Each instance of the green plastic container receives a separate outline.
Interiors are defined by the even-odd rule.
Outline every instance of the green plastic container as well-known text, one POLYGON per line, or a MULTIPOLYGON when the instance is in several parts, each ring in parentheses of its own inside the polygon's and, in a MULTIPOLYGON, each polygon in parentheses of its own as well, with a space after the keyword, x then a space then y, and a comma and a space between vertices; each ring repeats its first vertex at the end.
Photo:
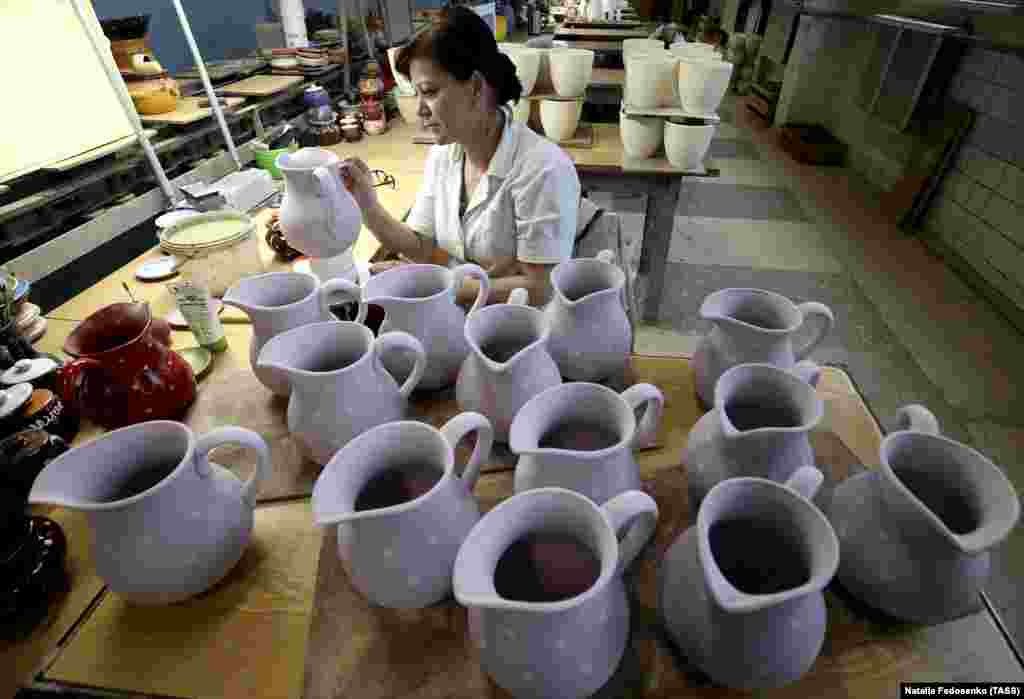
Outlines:
POLYGON ((277 157, 283 153, 289 152, 292 148, 282 148, 271 150, 260 150, 255 152, 255 161, 258 168, 266 170, 271 174, 273 179, 278 180, 282 179, 283 175, 277 167, 276 162, 277 157))

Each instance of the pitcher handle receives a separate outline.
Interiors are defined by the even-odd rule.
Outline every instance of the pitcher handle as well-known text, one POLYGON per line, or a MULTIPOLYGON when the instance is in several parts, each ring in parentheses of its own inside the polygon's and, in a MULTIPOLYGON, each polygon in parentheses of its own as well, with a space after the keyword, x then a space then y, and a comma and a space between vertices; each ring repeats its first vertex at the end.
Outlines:
POLYGON ((195 447, 195 469, 200 478, 209 478, 212 474, 208 453, 221 445, 232 443, 247 447, 255 451, 257 455, 257 464, 255 470, 243 487, 241 496, 244 502, 252 508, 256 507, 256 497, 259 486, 272 475, 272 464, 269 447, 260 435, 249 429, 238 427, 220 427, 197 439, 195 447))
POLYGON ((415 337, 403 331, 388 331, 375 339, 373 343, 374 362, 380 371, 387 372, 381 359, 384 355, 397 350, 410 350, 416 355, 412 371, 400 389, 400 393, 403 398, 408 399, 411 393, 420 382, 426 365, 426 355, 422 343, 415 337))
POLYGON ((655 441, 663 413, 664 403, 664 396, 658 388, 648 383, 642 383, 631 386, 620 394, 633 411, 637 410, 640 406, 646 404, 646 408, 642 419, 636 430, 631 444, 632 448, 640 448, 655 441))
POLYGON ((789 371, 795 375, 810 386, 816 387, 820 378, 822 367, 812 360, 802 360, 794 365, 789 371))
POLYGON ((489 457, 493 443, 494 431, 491 423, 484 415, 474 412, 464 412, 450 419, 440 430, 453 451, 458 443, 468 434, 473 431, 477 431, 477 438, 475 447, 460 476, 465 483, 468 491, 472 492, 478 479, 483 462, 489 457))
POLYGON ((940 427, 937 419, 932 412, 923 406, 918 404, 910 404, 903 407, 898 411, 897 418, 899 426, 898 430, 909 430, 922 432, 927 434, 940 435, 941 433, 940 427))
POLYGON ((637 490, 631 490, 619 494, 608 501, 601 506, 619 540, 619 563, 618 572, 622 573, 633 561, 654 534, 659 514, 656 502, 647 494, 637 490))
POLYGON ((318 290, 322 316, 326 320, 336 320, 330 310, 330 300, 332 296, 337 294, 354 301, 358 304, 358 312, 354 322, 362 324, 365 320, 367 313, 367 305, 362 296, 362 290, 358 285, 343 279, 332 279, 324 283, 318 290))
POLYGON ((507 305, 518 305, 525 306, 529 304, 529 293, 527 289, 521 287, 517 287, 511 291, 507 300, 507 305))
POLYGON ((82 384, 87 373, 91 371, 102 371, 102 363, 97 360, 83 357, 74 360, 64 365, 60 370, 59 391, 62 401, 70 407, 74 407, 75 412, 82 413, 80 396, 82 384))
POLYGON ((801 360, 808 356, 825 338, 831 331, 835 322, 833 313, 826 305, 816 302, 805 302, 797 306, 803 317, 802 328, 811 316, 819 316, 823 319, 815 335, 801 348, 794 351, 795 359, 801 360))
POLYGON ((466 263, 458 266, 452 270, 452 279, 451 294, 453 302, 457 302, 457 294, 462 285, 463 281, 466 276, 474 277, 478 279, 480 286, 477 296, 470 310, 472 312, 477 310, 485 305, 489 296, 490 286, 489 277, 486 271, 477 265, 470 263, 466 263))
POLYGON ((820 470, 812 466, 804 466, 796 469, 796 470, 784 484, 808 500, 812 500, 820 488, 824 481, 824 475, 820 470))

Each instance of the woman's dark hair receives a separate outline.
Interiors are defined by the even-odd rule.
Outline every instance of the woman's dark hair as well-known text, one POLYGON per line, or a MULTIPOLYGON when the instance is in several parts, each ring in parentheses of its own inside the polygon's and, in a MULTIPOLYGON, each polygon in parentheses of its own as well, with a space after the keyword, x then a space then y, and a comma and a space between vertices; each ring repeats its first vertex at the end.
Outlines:
POLYGON ((479 71, 495 90, 499 105, 518 100, 522 94, 522 86, 517 76, 515 65, 508 56, 498 51, 496 39, 490 28, 480 16, 465 6, 451 6, 442 10, 439 20, 413 37, 412 41, 400 50, 396 59, 396 67, 399 73, 408 78, 410 64, 414 58, 431 59, 457 80, 466 82, 475 71, 479 71))

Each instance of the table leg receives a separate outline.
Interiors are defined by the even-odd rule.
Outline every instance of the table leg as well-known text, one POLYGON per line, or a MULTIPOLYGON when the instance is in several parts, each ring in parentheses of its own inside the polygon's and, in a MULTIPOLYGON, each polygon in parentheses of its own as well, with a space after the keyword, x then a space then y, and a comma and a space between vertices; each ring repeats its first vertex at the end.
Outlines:
POLYGON ((681 188, 681 180, 680 176, 664 175, 650 177, 647 192, 647 209, 645 218, 643 242, 640 264, 640 273, 646 277, 646 291, 643 308, 643 320, 650 322, 657 322, 664 283, 665 268, 674 226, 674 219, 681 188))

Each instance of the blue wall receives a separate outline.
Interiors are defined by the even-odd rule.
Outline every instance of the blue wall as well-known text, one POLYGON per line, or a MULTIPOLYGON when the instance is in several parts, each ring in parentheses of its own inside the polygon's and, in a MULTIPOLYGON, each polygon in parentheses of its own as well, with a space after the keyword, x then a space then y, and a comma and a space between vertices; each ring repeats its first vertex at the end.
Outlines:
MULTIPOLYGON (((265 21, 267 0, 181 0, 204 61, 225 59, 233 49, 250 51, 256 48, 256 37, 253 25, 265 21)), ((144 14, 151 14, 149 44, 157 59, 170 71, 182 70, 191 66, 194 62, 170 0, 92 0, 96 16, 103 19, 144 14)), ((337 0, 305 0, 305 9, 336 13, 337 0)))

